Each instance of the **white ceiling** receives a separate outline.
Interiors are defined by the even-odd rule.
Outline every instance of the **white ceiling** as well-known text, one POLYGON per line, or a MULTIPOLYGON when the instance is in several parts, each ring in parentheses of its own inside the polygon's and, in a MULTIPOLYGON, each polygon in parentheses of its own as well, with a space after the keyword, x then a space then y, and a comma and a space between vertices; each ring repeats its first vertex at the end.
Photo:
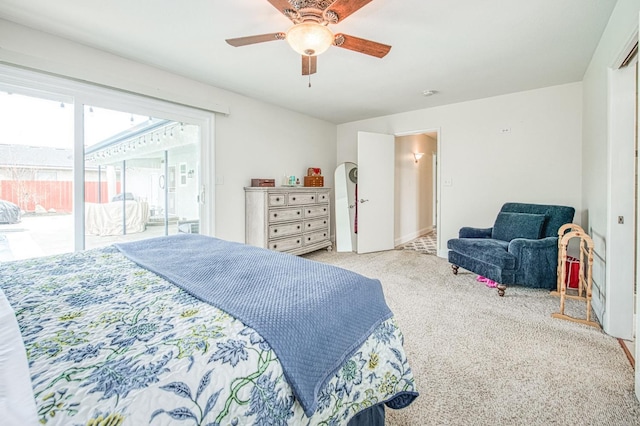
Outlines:
POLYGON ((0 0, 0 17, 228 90, 335 123, 340 123, 577 81, 581 80, 615 4, 614 0, 373 0, 331 30, 392 45, 391 53, 380 59, 333 46, 318 58, 318 73, 311 77, 312 88, 300 71, 300 58, 283 40, 235 48, 225 43, 225 39, 287 30, 292 23, 265 0, 0 0), (436 96, 424 97, 422 93, 426 89, 437 90, 436 96))

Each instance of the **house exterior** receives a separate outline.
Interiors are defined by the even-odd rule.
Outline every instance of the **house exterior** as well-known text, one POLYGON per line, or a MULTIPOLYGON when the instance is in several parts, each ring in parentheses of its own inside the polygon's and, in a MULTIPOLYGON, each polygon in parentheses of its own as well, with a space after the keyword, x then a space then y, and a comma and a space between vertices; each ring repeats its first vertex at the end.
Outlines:
MULTIPOLYGON (((72 212, 72 177, 73 153, 71 149, 66 149, 38 146, 31 146, 7 144, 0 144, 0 199, 12 202, 20 207, 23 212, 36 212, 36 205, 48 212, 67 213, 72 212)), ((94 203, 98 202, 99 194, 98 187, 102 186, 102 193, 106 194, 106 185, 104 172, 100 183, 97 167, 87 167, 85 171, 85 201, 94 203)))

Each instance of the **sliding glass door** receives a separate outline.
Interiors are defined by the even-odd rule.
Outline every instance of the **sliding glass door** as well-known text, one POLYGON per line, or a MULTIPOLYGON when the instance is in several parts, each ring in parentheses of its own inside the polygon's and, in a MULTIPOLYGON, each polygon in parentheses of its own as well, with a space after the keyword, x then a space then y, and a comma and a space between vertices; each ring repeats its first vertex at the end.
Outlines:
POLYGON ((6 90, 0 94, 0 115, 2 119, 2 139, 0 143, 0 261, 12 260, 71 251, 73 250, 73 190, 74 186, 72 165, 73 151, 73 104, 71 99, 63 96, 47 93, 28 95, 6 90))
POLYGON ((204 200, 214 200, 213 145, 213 114, 177 105, 0 65, 0 112, 3 117, 3 137, 0 141, 0 261, 47 255, 104 246, 115 242, 136 240, 180 233, 198 233, 214 235, 214 209, 204 200))
POLYGON ((92 248, 123 241, 130 241, 179 233, 199 233, 200 216, 199 193, 199 147, 200 135, 199 126, 195 125, 90 106, 85 106, 84 116, 85 142, 84 184, 85 188, 85 248, 92 248))

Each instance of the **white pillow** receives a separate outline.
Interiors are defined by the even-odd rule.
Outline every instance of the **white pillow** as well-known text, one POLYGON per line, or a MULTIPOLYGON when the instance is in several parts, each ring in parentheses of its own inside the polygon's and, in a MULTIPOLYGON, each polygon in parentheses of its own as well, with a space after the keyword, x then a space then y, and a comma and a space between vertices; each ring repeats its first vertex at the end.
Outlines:
POLYGON ((2 291, 0 289, 0 405, 1 421, 3 425, 13 426, 38 425, 37 412, 32 388, 26 353, 14 311, 2 291))

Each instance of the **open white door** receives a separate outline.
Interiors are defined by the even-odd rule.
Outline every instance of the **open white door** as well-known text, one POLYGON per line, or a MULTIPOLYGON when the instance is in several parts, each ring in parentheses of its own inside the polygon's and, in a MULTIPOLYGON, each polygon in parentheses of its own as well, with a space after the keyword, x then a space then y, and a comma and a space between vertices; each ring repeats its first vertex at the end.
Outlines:
POLYGON ((358 132, 358 154, 357 217, 357 250, 359 254, 394 249, 394 213, 395 137, 392 135, 363 132, 358 132))

